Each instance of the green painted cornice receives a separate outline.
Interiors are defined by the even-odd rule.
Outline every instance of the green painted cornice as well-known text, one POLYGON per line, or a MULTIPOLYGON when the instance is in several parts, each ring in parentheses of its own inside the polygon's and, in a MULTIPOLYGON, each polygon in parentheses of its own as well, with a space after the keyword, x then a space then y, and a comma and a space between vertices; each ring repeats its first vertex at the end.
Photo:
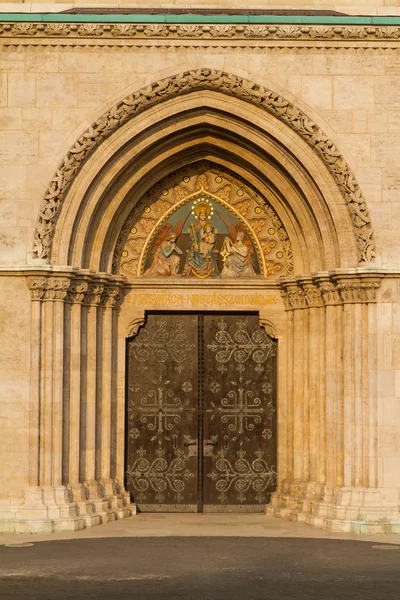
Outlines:
POLYGON ((400 26, 400 16, 351 16, 285 15, 251 15, 191 14, 87 14, 43 13, 0 13, 0 22, 41 23, 99 23, 158 24, 268 24, 324 25, 339 26, 347 25, 364 26, 400 26))

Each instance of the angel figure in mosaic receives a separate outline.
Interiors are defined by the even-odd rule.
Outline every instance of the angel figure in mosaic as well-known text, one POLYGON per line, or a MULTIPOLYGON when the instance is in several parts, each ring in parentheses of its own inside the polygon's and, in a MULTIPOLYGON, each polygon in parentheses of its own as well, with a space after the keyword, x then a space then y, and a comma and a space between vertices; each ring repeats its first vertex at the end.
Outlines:
POLYGON ((223 257, 224 265, 220 276, 224 278, 237 277, 252 277, 256 276, 253 264, 253 250, 250 241, 246 239, 245 233, 242 228, 237 228, 236 240, 234 241, 228 237, 225 238, 221 252, 223 257))
MULTIPOLYGON (((164 239, 155 250, 154 257, 150 266, 145 272, 144 274, 148 276, 160 276, 164 277, 169 276, 177 276, 179 270, 181 258, 180 257, 183 253, 181 249, 176 244, 178 236, 175 232, 168 232, 164 239)), ((160 240, 163 238, 160 235, 160 240)))

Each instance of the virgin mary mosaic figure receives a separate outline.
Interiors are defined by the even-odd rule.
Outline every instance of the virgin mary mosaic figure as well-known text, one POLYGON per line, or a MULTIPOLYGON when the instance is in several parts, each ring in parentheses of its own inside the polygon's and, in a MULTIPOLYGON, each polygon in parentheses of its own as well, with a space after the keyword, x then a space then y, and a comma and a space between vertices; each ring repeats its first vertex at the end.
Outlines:
POLYGON ((197 220, 196 223, 191 223, 189 230, 190 241, 185 266, 181 277, 196 277, 201 279, 211 277, 219 277, 220 275, 217 263, 215 248, 217 240, 213 225, 209 220, 212 210, 211 206, 205 202, 199 202, 194 209, 194 213, 197 220))

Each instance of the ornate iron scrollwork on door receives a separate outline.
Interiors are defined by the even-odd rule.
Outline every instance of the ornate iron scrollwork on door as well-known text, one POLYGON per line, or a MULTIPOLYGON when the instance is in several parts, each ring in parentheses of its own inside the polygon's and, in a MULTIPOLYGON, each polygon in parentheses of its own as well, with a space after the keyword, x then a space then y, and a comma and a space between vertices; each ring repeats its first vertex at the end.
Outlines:
POLYGON ((260 329, 257 316, 250 315, 246 316, 225 315, 221 317, 206 315, 205 320, 205 387, 212 393, 206 396, 204 434, 207 438, 218 433, 219 440, 214 453, 205 459, 204 510, 217 510, 218 505, 230 510, 240 506, 265 504, 276 485, 276 412, 275 403, 276 381, 275 369, 276 353, 276 342, 260 329), (217 378, 216 371, 220 373, 217 378))
POLYGON ((128 464, 126 472, 127 486, 141 510, 213 511, 230 510, 262 511, 276 485, 276 343, 259 327, 257 315, 226 315, 222 318, 212 314, 171 314, 163 316, 149 314, 147 324, 129 344, 128 419, 128 464))

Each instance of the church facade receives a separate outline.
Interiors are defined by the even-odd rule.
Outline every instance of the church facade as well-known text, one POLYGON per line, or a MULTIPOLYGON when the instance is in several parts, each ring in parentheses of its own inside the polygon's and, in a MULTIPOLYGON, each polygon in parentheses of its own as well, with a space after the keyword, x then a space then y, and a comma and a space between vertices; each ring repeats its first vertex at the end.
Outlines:
POLYGON ((296 5, 298 11, 256 2, 247 13, 233 2, 216 7, 122 5, 118 8, 67 5, 1 4, 0 19, 0 263, 1 353, 0 530, 6 532, 46 532, 81 529, 141 512, 259 512, 335 531, 366 533, 400 531, 400 109, 400 7, 364 3, 344 7, 296 5))

